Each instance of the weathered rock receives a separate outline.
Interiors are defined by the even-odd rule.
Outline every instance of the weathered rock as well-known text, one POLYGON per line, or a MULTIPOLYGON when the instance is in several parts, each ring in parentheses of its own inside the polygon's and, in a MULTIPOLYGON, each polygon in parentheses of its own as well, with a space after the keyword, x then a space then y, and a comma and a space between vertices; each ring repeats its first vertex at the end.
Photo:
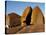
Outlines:
POLYGON ((44 16, 41 10, 37 5, 33 10, 32 13, 32 18, 31 16, 32 20, 31 18, 31 24, 32 24, 34 25, 30 28, 30 32, 43 32, 44 30, 44 25, 45 21, 44 20, 44 16))
POLYGON ((31 23, 36 24, 36 23, 40 24, 44 24, 44 16, 41 10, 37 5, 33 10, 32 13, 32 18, 31 16, 32 20, 31 18, 31 23))
POLYGON ((20 16, 15 13, 12 13, 8 14, 8 15, 10 19, 10 27, 14 27, 20 24, 20 16))
MULTIPOLYGON (((31 13, 32 13, 32 15, 30 15, 30 19, 31 21, 30 21, 30 24, 32 24, 32 25, 30 25, 30 29, 26 28, 27 26, 26 26, 26 21, 25 21, 25 23, 23 23, 24 20, 26 20, 27 17, 27 15, 29 16, 28 14, 29 14, 30 11, 30 7, 29 8, 27 7, 26 11, 24 11, 24 13, 23 13, 22 17, 21 17, 22 19, 21 20, 22 21, 22 26, 24 26, 24 25, 26 26, 25 28, 27 30, 28 29, 29 31, 28 32, 44 32, 44 29, 45 27, 44 27, 45 26, 45 20, 44 20, 44 16, 41 10, 37 5, 32 11, 31 13)), ((22 31, 20 31, 21 32, 24 30, 22 29, 22 31)), ((24 32, 26 32, 25 30, 24 32)), ((29 18, 29 17, 28 17, 29 18)), ((28 20, 29 21, 29 20, 28 20)))
POLYGON ((9 13, 7 17, 6 15, 6 24, 5 33, 8 34, 16 33, 19 29, 20 28, 16 26, 18 25, 19 27, 21 23, 20 22, 20 16, 15 13, 10 13, 10 15, 9 13), (8 27, 9 27, 9 28, 8 29, 8 27))
POLYGON ((31 16, 32 10, 32 8, 31 7, 27 7, 24 11, 21 17, 21 26, 22 26, 28 25, 28 21, 30 23, 31 16), (27 24, 26 25, 26 23, 27 23, 27 24))
POLYGON ((11 13, 7 15, 6 16, 6 28, 8 26, 13 27, 20 24, 20 16, 15 13, 11 13))

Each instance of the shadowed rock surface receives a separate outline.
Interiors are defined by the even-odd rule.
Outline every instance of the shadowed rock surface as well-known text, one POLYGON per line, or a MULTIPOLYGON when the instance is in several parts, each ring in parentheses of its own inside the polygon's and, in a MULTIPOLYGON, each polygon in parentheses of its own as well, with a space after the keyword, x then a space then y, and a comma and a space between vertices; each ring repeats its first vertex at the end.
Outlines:
POLYGON ((23 13, 21 17, 21 26, 28 25, 30 25, 31 19, 32 12, 32 8, 30 7, 26 7, 26 8, 23 13))
POLYGON ((10 27, 14 27, 20 24, 20 16, 15 13, 12 13, 8 14, 8 15, 10 19, 10 27))

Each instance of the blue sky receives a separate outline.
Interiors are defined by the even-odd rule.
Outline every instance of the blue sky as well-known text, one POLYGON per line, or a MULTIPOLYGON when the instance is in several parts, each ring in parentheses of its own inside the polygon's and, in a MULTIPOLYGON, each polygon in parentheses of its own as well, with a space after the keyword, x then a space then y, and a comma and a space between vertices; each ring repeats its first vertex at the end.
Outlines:
POLYGON ((9 1, 8 0, 7 5, 6 9, 7 7, 6 12, 7 14, 10 13, 14 12, 18 14, 19 15, 23 15, 21 14, 25 11, 24 10, 27 6, 31 6, 33 9, 35 6, 39 6, 43 13, 44 15, 45 11, 45 4, 43 3, 37 3, 29 2, 25 2, 13 1, 9 1))

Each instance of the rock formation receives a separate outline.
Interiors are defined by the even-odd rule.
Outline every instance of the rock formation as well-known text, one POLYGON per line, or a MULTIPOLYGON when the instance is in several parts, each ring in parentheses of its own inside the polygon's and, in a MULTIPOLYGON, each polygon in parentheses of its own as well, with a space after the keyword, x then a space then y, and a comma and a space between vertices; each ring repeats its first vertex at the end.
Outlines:
POLYGON ((9 24, 10 27, 14 27, 20 24, 20 16, 15 13, 11 13, 9 14, 8 14, 10 21, 9 20, 10 26, 9 24))
POLYGON ((32 13, 32 18, 31 16, 32 19, 31 21, 34 25, 35 21, 37 23, 44 24, 44 20, 43 22, 44 16, 41 10, 37 5, 33 10, 32 13))
POLYGON ((8 21, 10 27, 12 27, 14 28, 10 28, 9 30, 7 30, 8 33, 21 33, 22 31, 22 33, 26 32, 24 33, 29 32, 44 32, 45 27, 44 29, 45 21, 44 16, 41 10, 37 5, 33 10, 31 7, 27 7, 24 11, 22 15, 23 16, 16 15, 18 14, 12 13, 8 14, 9 17, 5 17, 7 18, 6 23, 8 21), (20 27, 22 26, 22 28, 18 29, 20 28, 18 27, 14 27, 17 26, 18 25, 21 24, 20 27), (19 31, 17 30, 19 29, 19 31), (22 19, 20 19, 20 18, 21 18, 22 19), (21 23, 20 21, 21 20, 21 23), (20 31, 20 29, 21 29, 21 30, 20 31), (18 32, 16 32, 16 31, 17 31, 18 32))
MULTIPOLYGON (((26 8, 26 11, 24 11, 24 13, 22 14, 22 17, 21 17, 22 18, 21 21, 22 21, 22 26, 25 26, 26 27, 26 25, 25 24, 26 24, 26 21, 25 21, 25 23, 23 23, 24 20, 26 20, 26 18, 28 19, 29 18, 31 21, 30 21, 30 29, 28 29, 29 31, 28 32, 44 32, 45 20, 44 20, 44 16, 41 10, 37 5, 34 9, 32 9, 32 11, 31 11, 30 7, 28 7, 26 8), (29 12, 32 12, 30 13, 30 19, 28 14, 29 14, 29 12), (28 17, 27 16, 28 16, 28 17), (32 25, 31 25, 32 24, 32 25)), ((25 33, 26 31, 24 31, 25 33)), ((27 28, 26 29, 27 30, 27 28)), ((29 20, 28 21, 29 21, 29 20)), ((29 23, 29 22, 28 22, 29 23)), ((23 31, 23 30, 22 31, 23 31)))
POLYGON ((32 9, 31 7, 27 7, 24 11, 21 17, 21 26, 28 25, 29 25, 31 20, 29 19, 31 19, 32 9))
POLYGON ((31 18, 31 24, 33 24, 32 28, 33 27, 31 30, 30 28, 31 32, 43 32, 44 30, 44 25, 45 27, 44 23, 45 25, 44 16, 41 10, 37 5, 33 10, 32 13, 32 18, 31 16, 32 20, 31 18))

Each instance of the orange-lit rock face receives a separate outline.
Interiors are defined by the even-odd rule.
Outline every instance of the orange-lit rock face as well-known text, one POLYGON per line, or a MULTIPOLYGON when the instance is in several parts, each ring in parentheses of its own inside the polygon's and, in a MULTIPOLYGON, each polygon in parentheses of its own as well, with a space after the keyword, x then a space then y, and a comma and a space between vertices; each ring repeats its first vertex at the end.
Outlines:
POLYGON ((24 11, 22 15, 24 17, 26 17, 29 12, 30 8, 31 7, 27 7, 24 11))
POLYGON ((31 22, 33 25, 30 29, 30 32, 43 32, 44 30, 44 16, 42 12, 39 7, 35 7, 32 12, 32 16, 31 19, 32 17, 31 22))
POLYGON ((26 23, 22 21, 25 21, 27 16, 30 10, 30 13, 32 8, 31 7, 27 7, 24 11, 21 17, 21 20, 22 26, 27 24, 24 24, 26 23))
POLYGON ((37 14, 41 12, 40 8, 38 6, 34 8, 33 11, 36 15, 37 14))
POLYGON ((39 7, 35 7, 32 12, 32 19, 31 23, 33 23, 33 24, 38 22, 39 24, 39 21, 41 25, 43 22, 43 15, 39 7))

